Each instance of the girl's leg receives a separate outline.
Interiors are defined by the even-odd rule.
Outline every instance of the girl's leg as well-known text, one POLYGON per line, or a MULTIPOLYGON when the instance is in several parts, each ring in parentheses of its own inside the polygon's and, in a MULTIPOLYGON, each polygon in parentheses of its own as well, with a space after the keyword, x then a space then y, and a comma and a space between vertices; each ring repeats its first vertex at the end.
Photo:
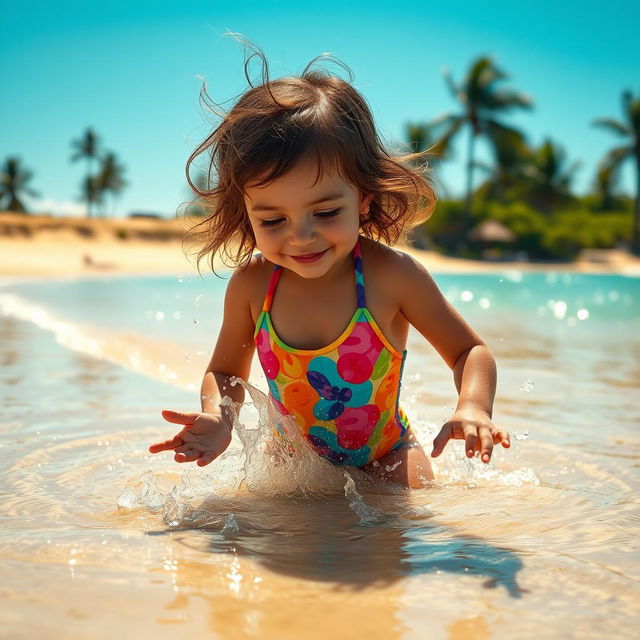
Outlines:
POLYGON ((410 430, 398 448, 388 453, 376 461, 369 463, 361 469, 379 478, 397 483, 409 488, 424 488, 434 477, 430 461, 419 442, 415 439, 414 435, 410 430))

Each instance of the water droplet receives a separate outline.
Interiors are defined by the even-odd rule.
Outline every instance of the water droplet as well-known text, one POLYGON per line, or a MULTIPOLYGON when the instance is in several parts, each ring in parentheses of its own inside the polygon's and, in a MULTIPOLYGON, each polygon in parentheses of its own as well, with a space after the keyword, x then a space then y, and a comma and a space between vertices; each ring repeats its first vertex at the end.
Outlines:
POLYGON ((193 324, 196 325, 198 325, 199 324, 199 320, 196 318, 193 319, 193 324))
POLYGON ((534 382, 529 378, 526 382, 519 387, 519 390, 522 391, 526 392, 530 392, 534 390, 535 386, 534 382))
POLYGON ((513 432, 512 435, 514 440, 518 441, 525 440, 529 437, 529 433, 528 430, 523 431, 525 432, 519 433, 513 432))
POLYGON ((179 311, 174 311, 173 314, 173 318, 176 320, 180 320, 181 318, 181 312, 179 311))
POLYGON ((590 315, 588 310, 583 308, 583 309, 578 310, 577 314, 577 318, 580 320, 584 320, 588 319, 590 315))
POLYGON ((490 308, 491 304, 489 299, 485 297, 479 299, 479 305, 482 309, 486 309, 485 310, 490 308))
POLYGON ((469 302, 473 300, 474 296, 473 292, 469 291, 470 290, 466 290, 460 293, 460 299, 465 302, 469 302))
POLYGON ((165 315, 163 311, 157 311, 155 314, 155 319, 160 321, 164 319, 165 315))
POLYGON ((185 353, 185 359, 189 362, 191 361, 191 357, 189 353, 187 353, 189 352, 185 353))
POLYGON ((562 319, 565 317, 567 310, 567 305, 565 301, 560 300, 554 303, 553 310, 554 316, 558 319, 562 319))
POLYGON ((183 277, 184 276, 180 275, 177 277, 177 281, 180 283, 184 282, 183 281, 183 277))

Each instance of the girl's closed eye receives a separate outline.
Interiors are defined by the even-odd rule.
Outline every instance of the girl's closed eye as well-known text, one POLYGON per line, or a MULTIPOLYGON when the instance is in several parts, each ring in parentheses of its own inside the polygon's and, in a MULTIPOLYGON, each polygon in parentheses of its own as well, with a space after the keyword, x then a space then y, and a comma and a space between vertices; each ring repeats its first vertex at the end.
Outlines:
POLYGON ((330 219, 340 214, 341 210, 340 208, 334 210, 317 212, 316 215, 317 216, 324 219, 330 219))
POLYGON ((281 223, 284 219, 285 218, 275 218, 277 219, 272 219, 264 220, 260 221, 260 226, 263 227, 274 227, 281 223))
MULTIPOLYGON (((341 213, 341 208, 336 209, 327 211, 321 211, 316 213, 315 216, 324 220, 330 220, 335 217, 341 213)), ((268 219, 260 221, 260 226, 266 228, 272 228, 277 226, 285 220, 281 216, 280 218, 268 219)))

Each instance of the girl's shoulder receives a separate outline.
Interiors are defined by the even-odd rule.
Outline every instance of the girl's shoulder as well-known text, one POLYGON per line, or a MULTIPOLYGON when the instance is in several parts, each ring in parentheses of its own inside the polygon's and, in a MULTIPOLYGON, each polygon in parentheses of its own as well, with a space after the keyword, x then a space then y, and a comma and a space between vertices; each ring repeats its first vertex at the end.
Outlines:
POLYGON ((228 285, 227 294, 233 297, 235 301, 249 303, 254 321, 259 316, 273 270, 273 264, 265 259, 261 254, 254 254, 246 265, 238 266, 233 272, 228 285))
POLYGON ((368 238, 361 238, 361 247, 365 277, 367 272, 372 275, 376 282, 382 285, 386 284, 397 290, 406 287, 398 287, 398 283, 407 283, 417 278, 428 277, 428 271, 424 265, 407 253, 368 238))

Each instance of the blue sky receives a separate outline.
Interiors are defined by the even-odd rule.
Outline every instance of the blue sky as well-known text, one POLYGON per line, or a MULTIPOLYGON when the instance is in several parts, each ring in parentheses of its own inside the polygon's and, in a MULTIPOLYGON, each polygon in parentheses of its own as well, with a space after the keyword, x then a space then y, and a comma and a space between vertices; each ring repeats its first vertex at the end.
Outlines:
MULTIPOLYGON (((245 90, 242 47, 222 34, 228 30, 242 33, 266 52, 273 77, 300 72, 309 60, 325 51, 333 53, 350 66, 355 76, 354 84, 371 104, 380 131, 389 143, 403 141, 405 123, 424 121, 458 108, 441 79, 444 66, 460 81, 474 57, 489 53, 510 76, 509 85, 534 98, 535 110, 508 116, 508 121, 524 129, 531 144, 539 144, 548 136, 565 147, 570 159, 582 162, 574 186, 579 193, 590 189, 598 159, 619 140, 589 123, 598 116, 622 118, 620 94, 626 87, 640 93, 640 49, 637 45, 640 3, 624 0, 568 2, 560 0, 515 3, 500 0, 484 3, 468 1, 324 2, 315 3, 254 1, 114 2, 3 2, 0 26, 0 72, 4 98, 0 103, 0 160, 15 154, 35 173, 31 185, 41 196, 29 204, 42 212, 81 214, 80 185, 85 168, 83 163, 70 164, 71 144, 90 125, 99 133, 105 148, 114 151, 126 168, 127 187, 113 209, 114 216, 142 210, 170 215, 190 196, 185 188, 184 165, 191 151, 210 132, 211 124, 197 102, 202 75, 213 98, 222 103, 245 90)), ((464 138, 460 139, 455 155, 438 176, 442 192, 460 194, 463 188, 464 138)), ((626 167, 622 185, 628 192, 634 188, 632 166, 626 167)))

